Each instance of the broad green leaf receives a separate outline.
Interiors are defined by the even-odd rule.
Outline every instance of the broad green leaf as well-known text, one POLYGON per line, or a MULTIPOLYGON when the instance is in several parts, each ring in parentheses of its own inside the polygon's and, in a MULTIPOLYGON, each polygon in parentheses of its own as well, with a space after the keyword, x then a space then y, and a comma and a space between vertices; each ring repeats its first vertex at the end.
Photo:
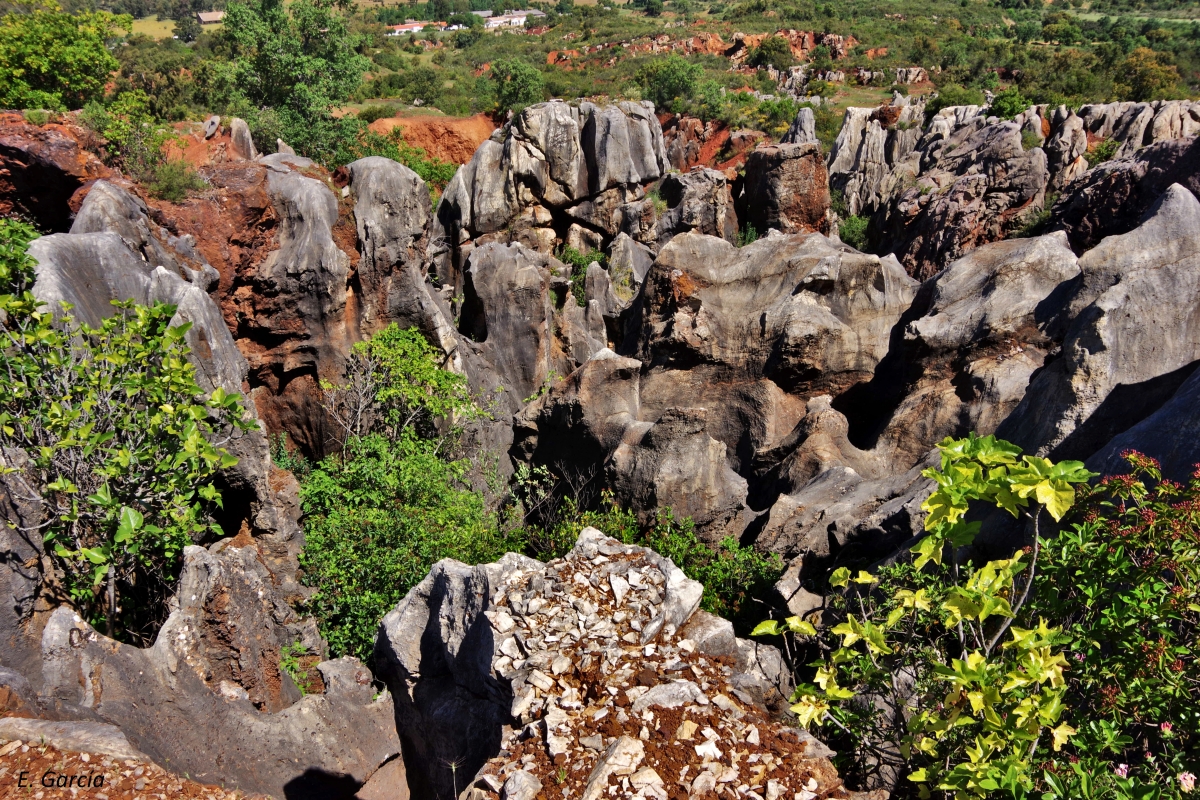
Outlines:
POLYGON ((750 633, 751 636, 766 636, 779 635, 780 631, 780 625, 778 621, 774 620, 768 620, 759 623, 750 633))
POLYGON ((845 587, 848 583, 850 579, 850 572, 846 567, 841 567, 834 570, 831 574, 829 580, 830 585, 837 588, 845 587))

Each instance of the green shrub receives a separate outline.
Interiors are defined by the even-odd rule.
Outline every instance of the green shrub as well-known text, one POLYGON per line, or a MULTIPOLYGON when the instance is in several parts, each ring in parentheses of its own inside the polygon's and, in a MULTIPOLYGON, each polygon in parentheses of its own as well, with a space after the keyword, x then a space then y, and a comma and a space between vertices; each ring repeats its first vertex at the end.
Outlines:
POLYGON ((363 122, 368 124, 382 118, 393 117, 398 111, 396 106, 388 104, 371 104, 358 111, 357 118, 363 122))
POLYGON ((179 202, 192 193, 201 190, 208 185, 191 166, 182 160, 166 160, 155 168, 147 188, 154 197, 172 202, 179 202))
POLYGON ((190 325, 169 326, 175 307, 159 304, 151 308, 115 301, 116 312, 95 328, 72 320, 66 307, 59 322, 29 294, 35 276, 27 245, 36 235, 27 225, 0 219, 0 448, 20 448, 29 455, 47 516, 45 546, 58 580, 85 618, 125 641, 148 645, 166 614, 166 601, 178 577, 182 548, 203 534, 222 534, 210 515, 222 504, 215 481, 218 471, 233 466, 238 461, 211 441, 251 428, 237 395, 200 390, 184 337, 190 325))
POLYGON ((747 60, 750 65, 764 68, 770 65, 779 70, 784 70, 792 66, 796 62, 787 39, 777 35, 772 35, 764 38, 757 47, 752 48, 747 60))
POLYGON ((869 218, 862 216, 853 215, 843 218, 838 225, 838 236, 846 244, 858 250, 865 252, 868 245, 868 234, 869 218))
POLYGON ((738 233, 736 247, 744 247, 757 241, 759 237, 759 233, 752 224, 746 224, 738 233))
POLYGON ((871 573, 839 566, 830 577, 824 632, 798 617, 761 624, 759 634, 790 632, 806 643, 823 641, 827 654, 802 676, 795 709, 806 725, 825 724, 830 743, 841 751, 840 771, 851 780, 864 780, 886 757, 928 796, 938 792, 950 797, 1178 799, 1192 791, 1200 755, 1200 597, 1200 464, 1186 485, 1163 479, 1158 462, 1134 452, 1125 452, 1131 474, 1103 478, 1094 488, 1082 485, 1095 476, 1077 462, 1050 463, 997 439, 972 437, 941 442, 942 467, 925 472, 938 486, 924 505, 928 536, 911 549, 912 555, 871 573), (979 568, 966 559, 981 523, 964 521, 971 503, 981 501, 1025 518, 1030 545, 979 568), (1041 526, 1044 510, 1055 523, 1070 525, 1041 526))
POLYGON ((529 105, 541 102, 545 99, 545 82, 541 72, 535 67, 519 59, 512 58, 498 60, 491 65, 491 77, 494 84, 496 98, 501 108, 519 111, 529 105))
POLYGON ((593 262, 598 262, 602 267, 607 261, 607 256, 599 251, 590 251, 582 252, 572 247, 563 247, 556 257, 565 264, 571 267, 571 291, 577 305, 585 306, 586 275, 587 267, 593 262))
POLYGON ((943 108, 970 105, 983 105, 985 101, 983 93, 979 89, 968 88, 955 84, 947 84, 938 88, 937 96, 930 100, 926 108, 927 114, 935 114, 943 108))
POLYGON ((948 797, 1025 796, 1033 787, 1034 752, 1058 753, 1077 731, 1066 719, 1064 631, 1031 614, 1026 606, 1036 576, 1043 511, 1058 522, 1075 502, 1074 486, 1093 477, 1078 461, 1053 464, 1045 459, 1020 455, 1019 448, 990 436, 940 442, 941 466, 922 473, 935 482, 935 492, 923 503, 926 535, 910 551, 914 558, 883 567, 877 575, 840 567, 829 576, 830 596, 822 621, 833 626, 820 633, 810 621, 793 618, 762 623, 755 632, 762 635, 788 631, 820 643, 824 653, 795 691, 793 708, 804 727, 834 723, 843 757, 842 774, 861 780, 866 772, 898 757, 907 782, 917 784, 923 797, 937 791, 948 797), (981 524, 965 520, 972 501, 994 505, 1028 521, 1033 530, 1033 548, 985 564, 959 563, 959 553, 972 544, 981 524))
POLYGON ((675 100, 687 101, 693 97, 696 92, 703 68, 681 56, 673 54, 664 59, 658 59, 638 69, 636 79, 645 91, 645 96, 661 109, 670 107, 675 100))
POLYGON ((990 107, 990 113, 1003 119, 1011 120, 1028 109, 1033 103, 1024 97, 1015 85, 998 93, 994 97, 990 107))
POLYGON ((1112 159, 1115 155, 1120 146, 1120 142, 1115 139, 1105 139, 1098 142, 1092 147, 1087 150, 1084 155, 1089 165, 1089 169, 1099 165, 1112 159))

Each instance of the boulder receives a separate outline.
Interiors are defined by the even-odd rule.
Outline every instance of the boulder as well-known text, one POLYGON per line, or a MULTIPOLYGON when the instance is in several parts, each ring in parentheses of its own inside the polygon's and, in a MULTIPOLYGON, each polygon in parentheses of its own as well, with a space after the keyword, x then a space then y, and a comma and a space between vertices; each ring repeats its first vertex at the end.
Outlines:
POLYGON ((678 234, 690 232, 719 237, 731 242, 736 242, 738 231, 738 221, 728 180, 724 173, 704 168, 681 175, 672 173, 663 178, 658 187, 659 194, 668 207, 657 222, 656 243, 660 248, 678 234))
POLYGON ((431 254, 439 280, 461 291, 466 259, 472 247, 492 242, 518 242, 547 254, 571 238, 572 245, 584 244, 596 250, 609 244, 632 212, 627 209, 643 200, 645 187, 668 172, 662 133, 651 105, 627 102, 601 107, 585 101, 576 106, 556 101, 528 106, 479 147, 469 163, 459 169, 440 201, 430 239, 439 245, 431 254))
POLYGON ((1190 375, 1200 357, 1200 202, 1186 189, 1173 184, 1150 211, 1144 224, 1129 233, 1107 238, 1079 259, 1080 276, 1075 282, 1060 314, 1068 321, 1060 355, 1033 378, 1022 401, 996 432, 1027 450, 1057 460, 1067 458, 1086 459, 1113 438, 1162 407, 1190 375))
MULTIPOLYGON (((1081 273, 1077 261, 1062 232, 1029 239, 1014 239, 982 246, 959 259, 924 284, 906 318, 902 341, 876 372, 871 390, 863 391, 862 407, 852 413, 859 441, 874 444, 877 455, 899 465, 913 464, 945 436, 961 437, 972 431, 984 436, 993 432, 1023 398, 1030 379, 1061 339, 1058 316, 1070 282, 1081 273), (879 402, 890 394, 900 399, 881 430, 868 431, 871 413, 886 414, 887 404, 879 402)), ((853 405, 843 398, 843 408, 853 405)))
POLYGON ((235 117, 230 121, 231 154, 238 158, 245 160, 255 160, 259 154, 254 144, 250 129, 245 121, 235 117))
POLYGON ((781 707, 790 688, 778 650, 735 638, 730 623, 697 610, 702 592, 673 563, 649 550, 622 544, 586 527, 569 555, 545 564, 511 554, 495 563, 472 567, 444 560, 383 621, 376 643, 376 660, 396 702, 396 721, 415 794, 478 798, 525 797, 539 785, 561 787, 572 796, 601 798, 612 775, 629 781, 630 791, 645 797, 665 797, 669 787, 681 786, 697 795, 716 786, 718 778, 742 780, 716 761, 731 742, 773 764, 781 747, 791 755, 772 774, 783 797, 809 790, 848 797, 827 758, 833 753, 808 734, 773 720, 770 710, 781 707), (451 761, 459 765, 455 774, 441 765, 451 761))
POLYGON ((818 143, 815 128, 815 119, 812 108, 803 107, 798 110, 797 115, 780 141, 781 144, 809 144, 818 143))
POLYGON ((741 214, 746 223, 761 234, 773 229, 786 233, 804 233, 828 230, 827 212, 830 206, 828 179, 818 143, 799 143, 761 146, 751 153, 746 162, 744 192, 740 200, 741 214))
POLYGON ((1129 463, 1122 457, 1126 451, 1136 450, 1158 460, 1164 478, 1186 484, 1200 469, 1200 372, 1193 370, 1191 375, 1162 407, 1111 440, 1087 460, 1087 467, 1103 475, 1122 474, 1129 471, 1129 463))
POLYGON ((320 656, 322 644, 311 621, 303 624, 276 591, 273 578, 252 539, 224 541, 215 553, 197 546, 185 547, 183 569, 172 612, 150 648, 142 650, 107 639, 65 606, 53 611, 42 635, 42 703, 79 708, 103 722, 119 727, 132 746, 154 760, 202 782, 224 784, 280 797, 348 798, 375 769, 398 751, 389 695, 374 699, 370 672, 353 658, 321 662, 307 671, 308 693, 302 696, 291 676, 280 667, 280 648, 298 641, 320 656))

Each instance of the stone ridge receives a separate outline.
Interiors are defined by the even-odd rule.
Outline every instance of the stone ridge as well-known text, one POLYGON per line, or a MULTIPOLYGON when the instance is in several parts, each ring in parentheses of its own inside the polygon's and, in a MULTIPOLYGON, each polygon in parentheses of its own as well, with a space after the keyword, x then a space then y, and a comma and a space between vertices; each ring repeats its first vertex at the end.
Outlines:
MULTIPOLYGON (((779 718, 789 686, 781 657, 776 649, 734 638, 731 623, 698 610, 703 590, 668 559, 644 548, 626 545, 586 527, 567 557, 545 563, 511 557, 473 570, 487 574, 487 585, 439 594, 435 588, 452 584, 437 573, 461 566, 444 561, 385 619, 377 645, 377 659, 397 700, 397 726, 403 736, 423 727, 412 716, 449 706, 432 695, 451 691, 436 670, 438 659, 428 637, 439 634, 458 662, 455 692, 482 679, 497 682, 510 702, 504 709, 496 748, 465 788, 457 781, 452 787, 465 800, 623 797, 669 799, 706 796, 798 800, 850 797, 828 759, 832 752, 806 732, 789 726, 779 718), (423 641, 418 663, 396 650, 413 641, 423 641), (425 620, 413 612, 414 603, 428 604, 425 620), (484 674, 469 675, 460 669, 468 663, 484 674)), ((439 757, 426 740, 419 761, 434 764, 439 757)), ((441 749, 454 753, 454 741, 441 741, 441 749)), ((429 775, 430 785, 440 785, 439 775, 429 775)), ((415 761, 405 740, 410 770, 415 761)), ((493 704, 500 692, 487 692, 493 704)))

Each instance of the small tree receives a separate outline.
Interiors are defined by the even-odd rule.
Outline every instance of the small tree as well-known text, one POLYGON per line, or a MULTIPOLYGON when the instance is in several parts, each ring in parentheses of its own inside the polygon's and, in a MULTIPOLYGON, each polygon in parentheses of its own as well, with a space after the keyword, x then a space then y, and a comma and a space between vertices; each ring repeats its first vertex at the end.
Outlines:
POLYGON ((764 67, 771 66, 781 70, 785 69, 793 65, 795 61, 790 45, 786 39, 777 35, 772 35, 763 39, 759 45, 751 50, 748 61, 753 66, 764 67))
POLYGON ((647 96, 658 108, 669 108, 675 99, 686 101, 691 99, 697 90, 699 80, 703 73, 702 67, 675 53, 664 59, 658 60, 639 69, 636 80, 644 87, 647 96))
POLYGON ((812 665, 817 670, 811 681, 798 684, 793 709, 804 726, 831 724, 843 729, 852 743, 857 766, 906 777, 919 786, 922 798, 937 790, 952 798, 982 798, 1003 790, 1020 797, 1032 787, 1030 759, 1040 743, 1048 741, 1057 752, 1077 730, 1063 720, 1067 661, 1062 654, 1063 632, 1041 620, 1024 629, 1013 624, 1031 597, 1042 539, 1038 533, 1043 512, 1060 521, 1075 502, 1074 486, 1094 476, 1078 462, 1052 463, 1046 459, 1020 454, 1019 447, 992 437, 971 437, 940 442, 941 467, 923 472, 937 487, 924 503, 926 536, 910 549, 914 560, 884 569, 879 576, 839 567, 828 581, 833 589, 843 589, 826 612, 836 623, 822 639, 813 623, 796 617, 761 623, 755 634, 790 632, 818 640, 828 654, 812 665), (974 501, 993 504, 1032 526, 1032 547, 975 568, 972 562, 960 563, 958 553, 972 544, 981 524, 963 519, 974 501))
POLYGON ((1018 87, 1013 86, 996 94, 990 106, 991 113, 1003 119, 1011 120, 1028 109, 1033 104, 1022 95, 1018 87))
POLYGON ((541 102, 545 99, 545 83, 541 72, 535 67, 519 59, 501 59, 491 65, 491 77, 495 87, 495 92, 500 108, 510 109, 516 112, 529 105, 541 102))
MULTIPOLYGON (((23 449, 31 459, 30 473, 40 492, 45 508, 44 542, 59 575, 47 576, 51 583, 60 582, 72 601, 93 624, 105 623, 108 633, 147 644, 164 616, 166 598, 177 577, 182 548, 203 534, 221 535, 209 513, 222 504, 215 480, 218 472, 237 463, 221 446, 229 437, 252 427, 237 397, 219 388, 206 395, 197 384, 184 339, 189 326, 169 326, 175 308, 160 304, 151 308, 116 302, 116 313, 95 328, 73 321, 66 306, 59 322, 32 296, 33 262, 25 250, 36 234, 25 224, 0 219, 0 446, 23 449)), ((14 470, 12 464, 0 464, 0 470, 14 470)))

